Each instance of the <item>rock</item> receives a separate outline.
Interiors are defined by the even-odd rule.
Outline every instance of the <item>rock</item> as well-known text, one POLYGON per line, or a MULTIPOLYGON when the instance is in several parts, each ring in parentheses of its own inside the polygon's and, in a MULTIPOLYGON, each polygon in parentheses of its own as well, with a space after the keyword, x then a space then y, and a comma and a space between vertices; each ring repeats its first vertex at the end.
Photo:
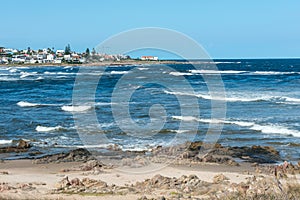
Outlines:
POLYGON ((252 163, 251 166, 254 167, 258 167, 259 164, 255 162, 256 163, 252 163))
POLYGON ((73 186, 83 186, 83 185, 80 180, 79 178, 75 178, 71 180, 70 184, 73 186))
POLYGON ((88 161, 79 167, 82 171, 89 171, 95 169, 95 168, 99 168, 103 167, 104 164, 97 160, 91 160, 89 161, 88 161))
POLYGON ((222 174, 218 174, 214 176, 213 179, 213 183, 214 183, 216 184, 221 183, 225 181, 229 180, 229 178, 222 174))
POLYGON ((23 140, 20 140, 17 146, 13 146, 3 147, 0 148, 0 153, 19 153, 26 152, 30 149, 31 145, 31 144, 23 140))
POLYGON ((0 175, 7 175, 10 174, 6 171, 0 171, 0 175))
POLYGON ((107 149, 113 151, 121 151, 122 150, 120 146, 116 144, 112 144, 114 145, 109 145, 107 149))
POLYGON ((26 141, 22 140, 20 140, 18 144, 17 148, 23 149, 27 149, 31 147, 31 144, 26 141))
POLYGON ((90 160, 95 160, 92 156, 90 152, 88 150, 81 148, 73 150, 72 150, 66 153, 64 152, 52 155, 47 155, 42 157, 35 160, 34 161, 33 163, 38 164, 56 163, 65 162, 86 162, 90 160))
POLYGON ((61 181, 56 184, 56 188, 58 189, 62 189, 66 187, 71 185, 70 181, 69 180, 67 175, 66 177, 61 180, 61 181))
POLYGON ((107 183, 100 180, 96 180, 87 178, 83 178, 85 179, 82 179, 82 182, 84 186, 88 188, 94 186, 92 187, 104 188, 108 187, 107 183))

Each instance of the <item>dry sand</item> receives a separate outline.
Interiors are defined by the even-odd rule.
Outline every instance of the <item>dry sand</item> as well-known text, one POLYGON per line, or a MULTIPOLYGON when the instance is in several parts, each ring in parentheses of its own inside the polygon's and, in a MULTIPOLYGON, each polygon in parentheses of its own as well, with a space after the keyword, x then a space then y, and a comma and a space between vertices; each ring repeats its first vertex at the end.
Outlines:
MULTIPOLYGON (((237 183, 244 181, 246 177, 249 177, 248 173, 253 173, 255 169, 248 164, 237 167, 214 165, 192 166, 168 166, 158 171, 154 171, 146 173, 141 173, 142 169, 138 169, 139 173, 129 173, 119 169, 106 169, 97 175, 83 175, 83 171, 74 171, 64 172, 64 169, 69 169, 78 166, 83 163, 73 162, 68 163, 32 164, 32 160, 13 160, 0 163, 0 182, 12 185, 32 184, 35 189, 21 190, 9 190, 0 192, 0 198, 6 199, 136 199, 144 195, 141 194, 129 194, 125 196, 119 195, 107 195, 103 196, 83 195, 74 194, 70 195, 66 194, 49 194, 49 193, 63 177, 68 176, 70 180, 76 177, 81 179, 87 177, 92 179, 101 180, 108 183, 109 185, 114 184, 119 186, 123 186, 126 184, 133 184, 138 181, 143 181, 151 178, 157 174, 168 177, 176 177, 178 178, 183 175, 191 175, 193 174, 199 177, 199 179, 209 182, 213 182, 213 177, 216 175, 221 173, 230 179, 230 182, 237 183), (8 175, 4 173, 8 171, 8 175)), ((151 194, 146 196, 151 197, 151 194)))

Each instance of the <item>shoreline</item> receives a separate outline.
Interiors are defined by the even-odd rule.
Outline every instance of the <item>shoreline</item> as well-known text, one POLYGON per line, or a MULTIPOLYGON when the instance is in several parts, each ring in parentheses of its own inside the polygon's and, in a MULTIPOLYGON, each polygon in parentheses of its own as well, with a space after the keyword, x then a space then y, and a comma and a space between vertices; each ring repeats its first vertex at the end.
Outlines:
MULTIPOLYGON (((249 163, 244 163, 238 166, 213 165, 209 164, 192 166, 188 165, 169 165, 162 169, 148 173, 135 174, 123 172, 112 166, 100 165, 91 165, 91 168, 82 168, 82 166, 88 166, 95 161, 85 162, 70 162, 39 164, 35 164, 30 160, 25 160, 17 160, 5 161, 0 163, 0 176, 1 180, 0 189, 0 199, 48 199, 68 199, 72 200, 93 199, 126 199, 130 200, 145 199, 188 199, 192 198, 207 199, 227 199, 224 197, 231 196, 237 198, 253 197, 253 191, 258 192, 262 190, 261 182, 267 186, 275 184, 272 172, 262 170, 266 167, 253 166, 249 163)), ((298 196, 299 188, 300 175, 298 171, 296 175, 290 173, 282 174, 285 176, 278 179, 285 190, 287 184, 293 183, 293 190, 298 196)), ((276 185, 271 189, 274 194, 270 193, 261 194, 264 199, 275 199, 273 195, 280 200, 282 194, 276 185)))
POLYGON ((168 64, 186 64, 189 62, 177 61, 168 60, 154 61, 149 61, 129 60, 125 60, 123 61, 117 61, 107 62, 105 61, 101 62, 85 63, 79 64, 63 63, 59 64, 53 63, 44 63, 24 64, 0 64, 0 67, 33 67, 38 66, 36 67, 41 67, 46 66, 44 67, 51 66, 63 66, 61 67, 70 66, 78 67, 93 66, 115 66, 134 65, 149 65, 168 64))
MULTIPOLYGON (((126 199, 130 200, 143 199, 198 199, 226 199, 228 195, 233 199, 246 197, 255 198, 258 194, 264 199, 282 199, 284 195, 300 195, 300 162, 296 165, 287 162, 264 164, 255 163, 246 153, 250 150, 247 146, 239 149, 223 147, 219 144, 215 145, 211 154, 204 154, 201 160, 198 156, 200 147, 206 147, 207 144, 199 142, 188 143, 188 149, 183 152, 179 151, 187 146, 158 147, 152 151, 153 157, 145 155, 148 153, 126 152, 119 151, 116 145, 111 151, 115 153, 107 156, 98 157, 85 149, 76 149, 65 153, 49 155, 36 159, 4 160, 0 161, 0 199, 68 199, 72 200, 91 199, 126 199), (247 161, 236 163, 228 155, 240 156, 239 152, 247 161), (179 156, 174 159, 172 152, 180 152, 179 156)), ((270 158, 276 155, 276 150, 266 147, 252 146, 253 158, 261 154, 270 158)), ((30 144, 22 141, 18 146, 23 149, 30 148, 30 144)))

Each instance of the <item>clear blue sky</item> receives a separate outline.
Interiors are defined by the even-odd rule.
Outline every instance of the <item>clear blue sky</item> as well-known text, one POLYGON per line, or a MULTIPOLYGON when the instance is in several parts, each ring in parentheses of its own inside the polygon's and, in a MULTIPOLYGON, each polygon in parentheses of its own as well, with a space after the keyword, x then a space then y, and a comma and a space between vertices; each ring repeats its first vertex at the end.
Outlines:
POLYGON ((73 50, 82 51, 88 47, 92 48, 111 35, 130 29, 144 27, 159 27, 173 29, 183 33, 193 38, 202 45, 213 58, 227 58, 290 57, 300 57, 300 1, 296 0, 281 1, 277 0, 253 0, 249 1, 233 0, 191 0, 187 1, 165 0, 153 0, 149 1, 143 0, 84 0, 54 0, 48 1, 24 0, 16 0, 12 1, 1 1, 0 46, 19 48, 25 48, 29 46, 34 48, 54 47, 58 49, 64 48, 69 42, 73 50))

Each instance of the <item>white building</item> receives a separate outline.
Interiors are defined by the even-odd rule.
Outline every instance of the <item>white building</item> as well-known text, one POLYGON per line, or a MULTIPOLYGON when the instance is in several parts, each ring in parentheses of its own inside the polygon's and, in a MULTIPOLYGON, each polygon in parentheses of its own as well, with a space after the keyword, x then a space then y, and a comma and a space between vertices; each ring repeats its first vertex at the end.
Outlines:
POLYGON ((71 55, 64 55, 64 59, 67 60, 71 60, 71 55))
POLYGON ((47 58, 45 58, 49 61, 53 61, 54 60, 54 56, 51 54, 47 54, 47 58))
POLYGON ((146 61, 146 60, 151 61, 157 61, 158 59, 158 57, 154 56, 141 56, 141 60, 146 61))
POLYGON ((63 50, 56 50, 56 54, 64 54, 66 52, 63 50))

